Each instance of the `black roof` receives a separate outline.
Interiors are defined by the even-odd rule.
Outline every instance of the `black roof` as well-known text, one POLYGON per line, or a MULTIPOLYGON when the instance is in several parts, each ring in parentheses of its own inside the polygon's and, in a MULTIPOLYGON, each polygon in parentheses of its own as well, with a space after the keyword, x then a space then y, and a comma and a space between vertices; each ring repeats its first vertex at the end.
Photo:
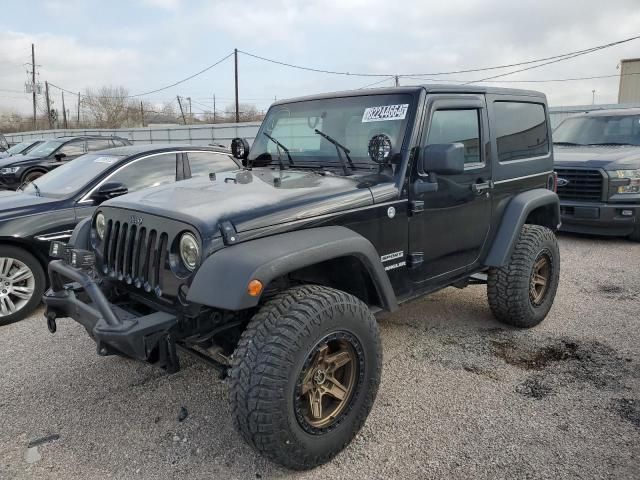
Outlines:
POLYGON ((327 98, 337 98, 367 95, 390 94, 401 94, 405 93, 414 94, 422 90, 432 93, 474 93, 504 95, 531 96, 542 99, 546 98, 544 93, 531 90, 468 85, 428 84, 403 87, 392 87, 365 89, 351 90, 326 93, 281 100, 273 104, 276 105, 300 101, 315 100, 327 98))
POLYGON ((227 154, 231 153, 227 150, 221 147, 203 146, 199 146, 188 144, 137 144, 101 150, 97 152, 90 152, 93 153, 98 153, 106 155, 121 156, 130 156, 149 153, 158 153, 185 150, 196 150, 216 152, 227 154))
POLYGON ((114 135, 71 135, 67 136, 61 136, 42 140, 61 140, 65 141, 77 139, 105 139, 115 138, 124 140, 128 140, 126 138, 114 135))

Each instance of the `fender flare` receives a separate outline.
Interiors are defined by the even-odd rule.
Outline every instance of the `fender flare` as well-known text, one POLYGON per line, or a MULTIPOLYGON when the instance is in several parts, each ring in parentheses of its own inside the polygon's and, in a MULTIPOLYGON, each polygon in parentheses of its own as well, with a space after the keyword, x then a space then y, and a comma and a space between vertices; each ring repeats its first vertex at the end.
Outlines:
POLYGON ((72 246, 79 249, 90 250, 90 241, 89 243, 90 235, 91 223, 92 217, 89 217, 82 220, 76 225, 68 242, 68 245, 72 246))
POLYGON ((491 248, 485 260, 484 265, 492 267, 501 267, 508 263, 522 228, 531 212, 541 207, 551 207, 553 214, 551 219, 544 225, 554 230, 558 229, 560 225, 560 205, 558 195, 550 190, 538 188, 515 195, 509 202, 505 209, 491 248))
POLYGON ((249 280, 258 279, 266 286, 273 280, 298 269, 316 264, 326 260, 350 256, 358 258, 366 269, 376 289, 382 308, 394 312, 398 307, 397 300, 389 279, 380 260, 379 254, 369 240, 347 228, 339 226, 326 226, 285 233, 249 241, 224 248, 208 257, 197 271, 187 295, 187 301, 233 311, 243 310, 258 305, 260 298, 250 296, 247 291, 249 280))

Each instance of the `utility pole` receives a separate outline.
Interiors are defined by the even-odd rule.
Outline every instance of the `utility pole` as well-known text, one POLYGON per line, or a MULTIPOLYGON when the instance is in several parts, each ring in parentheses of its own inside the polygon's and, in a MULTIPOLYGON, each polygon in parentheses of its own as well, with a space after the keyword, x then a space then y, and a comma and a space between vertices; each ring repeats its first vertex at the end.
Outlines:
POLYGON ((234 51, 235 74, 235 119, 236 123, 239 123, 239 107, 238 84, 238 52, 237 47, 234 51))
POLYGON ((177 99, 182 117, 185 125, 187 124, 181 101, 180 97, 178 94, 177 99))
POLYGON ((191 123, 193 123, 192 108, 192 106, 191 97, 187 97, 187 99, 189 103, 189 108, 188 113, 189 111, 189 116, 191 123))
POLYGON ((596 89, 592 90, 592 103, 594 106, 595 102, 595 94, 596 90, 594 90, 596 89))
POLYGON ((141 101, 140 101, 140 108, 142 123, 142 127, 146 126, 145 125, 144 112, 143 106, 143 102, 141 101))
POLYGON ((31 45, 32 55, 32 83, 33 115, 33 129, 36 130, 37 128, 37 124, 36 101, 36 86, 35 59, 34 44, 31 45))
POLYGON ((62 100, 63 118, 64 128, 68 130, 67 116, 65 104, 64 95, 64 91, 61 92, 62 96, 62 100))
POLYGON ((396 74, 394 78, 395 80, 395 86, 398 87, 400 86, 399 80, 399 76, 397 75, 396 74))
POLYGON ((81 97, 80 92, 78 92, 77 109, 77 127, 81 126, 80 125, 80 113, 81 97))
POLYGON ((45 81, 45 93, 46 97, 47 113, 48 120, 50 129, 53 129, 51 113, 50 102, 49 92, 48 81, 45 81))
POLYGON ((213 122, 215 125, 216 121, 216 97, 214 93, 213 98, 213 122))

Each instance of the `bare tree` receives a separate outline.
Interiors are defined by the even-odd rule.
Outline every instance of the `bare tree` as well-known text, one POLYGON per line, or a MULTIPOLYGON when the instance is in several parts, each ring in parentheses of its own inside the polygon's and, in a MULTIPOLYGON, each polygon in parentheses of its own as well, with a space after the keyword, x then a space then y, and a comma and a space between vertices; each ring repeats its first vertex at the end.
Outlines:
POLYGON ((101 128, 116 128, 126 126, 133 126, 141 123, 140 112, 136 102, 129 97, 127 89, 123 87, 105 86, 96 89, 86 89, 83 99, 84 111, 94 125, 101 128))
MULTIPOLYGON (((256 106, 252 104, 244 103, 239 103, 239 118, 241 122, 256 121, 262 120, 264 116, 261 112, 258 111, 256 106)), ((235 105, 229 105, 225 107, 224 116, 226 122, 235 122, 235 105)))

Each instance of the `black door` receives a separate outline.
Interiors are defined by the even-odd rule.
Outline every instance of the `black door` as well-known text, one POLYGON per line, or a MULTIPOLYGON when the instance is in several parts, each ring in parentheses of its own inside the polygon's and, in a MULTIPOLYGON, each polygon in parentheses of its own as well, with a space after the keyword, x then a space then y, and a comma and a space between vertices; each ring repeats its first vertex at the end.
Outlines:
MULTIPOLYGON (((422 155, 425 146, 432 144, 461 143, 465 146, 465 169, 463 174, 437 176, 438 191, 411 197, 414 212, 409 221, 409 245, 411 273, 414 282, 418 284, 431 280, 435 283, 443 281, 449 276, 454 276, 477 262, 489 232, 491 213, 491 167, 488 157, 489 134, 485 99, 483 95, 448 96, 444 94, 430 96, 426 104, 425 121, 418 155, 422 155)), ((428 164, 425 168, 426 172, 418 172, 414 161, 413 180, 424 177, 428 171, 428 164)))

